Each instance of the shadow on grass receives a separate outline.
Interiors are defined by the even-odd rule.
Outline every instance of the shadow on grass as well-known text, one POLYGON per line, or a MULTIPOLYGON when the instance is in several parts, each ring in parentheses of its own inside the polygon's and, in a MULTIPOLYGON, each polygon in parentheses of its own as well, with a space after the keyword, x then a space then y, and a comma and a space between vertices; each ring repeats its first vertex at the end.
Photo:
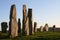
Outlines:
POLYGON ((51 32, 47 33, 43 32, 44 33, 39 32, 41 33, 35 33, 37 34, 27 36, 23 36, 19 33, 18 37, 14 38, 10 38, 8 35, 8 33, 0 33, 0 40, 2 39, 7 40, 60 40, 60 33, 52 33, 54 32, 50 33, 51 32))
POLYGON ((9 39, 9 36, 5 35, 0 35, 0 39, 9 39))

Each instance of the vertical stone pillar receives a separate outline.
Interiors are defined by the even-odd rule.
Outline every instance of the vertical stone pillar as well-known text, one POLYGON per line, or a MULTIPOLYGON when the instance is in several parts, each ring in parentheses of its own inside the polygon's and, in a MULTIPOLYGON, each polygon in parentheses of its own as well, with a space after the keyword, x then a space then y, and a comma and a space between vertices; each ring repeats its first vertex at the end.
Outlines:
POLYGON ((53 25, 53 33, 55 31, 55 27, 57 26, 53 25))
POLYGON ((14 5, 11 6, 10 15, 10 20, 9 25, 9 29, 10 33, 9 31, 10 37, 12 37, 13 38, 18 36, 18 27, 16 15, 16 6, 14 5))
POLYGON ((48 24, 45 24, 45 31, 48 31, 48 24))
POLYGON ((29 35, 32 35, 33 30, 32 32, 32 25, 33 27, 32 22, 32 9, 28 9, 28 13, 29 23, 29 35))
POLYGON ((21 23, 19 18, 18 21, 18 33, 21 33, 21 23))
POLYGON ((40 31, 43 32, 43 26, 40 26, 40 31))
POLYGON ((1 25, 2 32, 7 32, 7 26, 8 28, 7 23, 8 22, 2 22, 1 25))
POLYGON ((23 25, 22 30, 22 34, 25 35, 29 35, 29 30, 28 23, 28 19, 27 14, 26 5, 24 3, 23 8, 23 23, 22 27, 23 25))
POLYGON ((35 21, 34 23, 34 32, 37 32, 37 28, 35 27, 37 27, 37 23, 35 21))

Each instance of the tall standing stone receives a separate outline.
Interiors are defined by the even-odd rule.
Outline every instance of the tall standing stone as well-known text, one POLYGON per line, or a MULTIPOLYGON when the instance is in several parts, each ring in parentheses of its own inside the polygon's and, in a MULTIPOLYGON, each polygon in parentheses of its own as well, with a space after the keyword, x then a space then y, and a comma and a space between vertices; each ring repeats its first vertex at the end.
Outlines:
POLYGON ((32 35, 32 31, 33 33, 32 28, 33 24, 32 23, 32 9, 28 9, 28 13, 29 23, 29 35, 32 35))
POLYGON ((34 32, 37 32, 37 28, 35 27, 37 27, 37 23, 35 21, 34 23, 34 32))
POLYGON ((48 31, 48 24, 45 24, 45 31, 48 31))
POLYGON ((10 33, 9 31, 10 37, 12 37, 13 38, 18 36, 18 26, 16 16, 16 6, 14 5, 11 6, 10 15, 10 20, 9 25, 9 29, 10 33))
POLYGON ((43 32, 43 26, 40 26, 40 31, 43 32))
POLYGON ((22 34, 25 35, 29 35, 29 31, 28 22, 28 18, 27 14, 26 5, 24 3, 23 8, 23 23, 22 27, 23 25, 22 30, 22 34))
POLYGON ((19 18, 18 21, 18 33, 21 33, 21 22, 19 18))

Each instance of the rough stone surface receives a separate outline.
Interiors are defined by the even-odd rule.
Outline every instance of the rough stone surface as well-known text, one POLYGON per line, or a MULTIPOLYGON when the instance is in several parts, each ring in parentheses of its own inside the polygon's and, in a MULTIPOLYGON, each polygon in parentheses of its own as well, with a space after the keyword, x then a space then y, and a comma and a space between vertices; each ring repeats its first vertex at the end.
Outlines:
POLYGON ((34 23, 34 32, 37 32, 37 28, 35 27, 37 27, 37 23, 35 21, 34 23))
POLYGON ((32 35, 33 31, 32 29, 33 29, 32 25, 33 27, 32 20, 33 22, 32 17, 32 9, 30 8, 28 9, 28 13, 29 25, 29 35, 32 35))
POLYGON ((29 35, 29 31, 28 22, 28 18, 27 14, 26 5, 24 3, 23 8, 23 23, 22 27, 23 25, 22 30, 22 34, 25 35, 29 35))
POLYGON ((18 33, 21 33, 21 22, 19 18, 18 21, 18 33))
POLYGON ((55 31, 55 27, 57 26, 53 25, 53 33, 55 31))
POLYGON ((7 32, 7 26, 8 28, 7 22, 2 22, 1 25, 2 32, 7 32))
POLYGON ((43 26, 40 26, 40 31, 43 32, 43 26))
POLYGON ((45 31, 48 31, 48 24, 45 24, 45 31))
POLYGON ((11 6, 10 14, 10 18, 9 27, 10 25, 9 29, 10 27, 10 33, 9 31, 10 37, 12 37, 13 38, 18 36, 18 26, 16 16, 16 6, 14 5, 11 6))

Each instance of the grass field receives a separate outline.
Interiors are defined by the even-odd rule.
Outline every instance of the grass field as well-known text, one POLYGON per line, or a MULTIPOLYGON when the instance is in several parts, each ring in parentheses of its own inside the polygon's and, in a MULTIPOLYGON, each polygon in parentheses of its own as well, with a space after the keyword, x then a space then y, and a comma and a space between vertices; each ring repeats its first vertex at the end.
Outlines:
POLYGON ((20 33, 19 36, 16 38, 10 38, 8 37, 8 33, 1 33, 0 31, 0 40, 60 40, 60 32, 39 32, 32 34, 34 35, 24 36, 20 36, 20 33))

